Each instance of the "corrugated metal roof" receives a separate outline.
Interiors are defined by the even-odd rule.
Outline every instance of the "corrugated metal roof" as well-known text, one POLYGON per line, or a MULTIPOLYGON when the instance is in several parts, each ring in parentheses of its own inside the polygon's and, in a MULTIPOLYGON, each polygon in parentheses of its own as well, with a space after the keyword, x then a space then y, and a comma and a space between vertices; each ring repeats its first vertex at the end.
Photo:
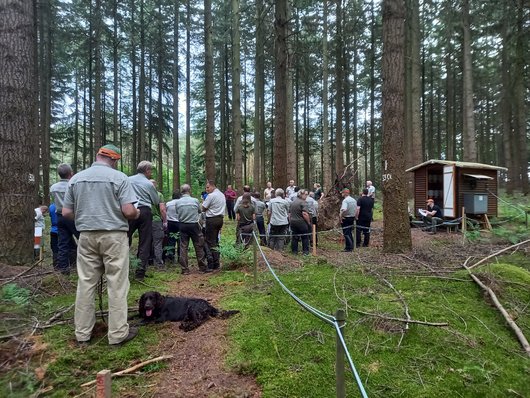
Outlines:
POLYGON ((432 159, 412 167, 406 170, 407 172, 411 172, 425 166, 434 164, 445 165, 452 165, 456 167, 465 168, 469 168, 484 169, 500 171, 506 171, 508 168, 503 167, 471 162, 452 161, 446 160, 436 160, 432 159))

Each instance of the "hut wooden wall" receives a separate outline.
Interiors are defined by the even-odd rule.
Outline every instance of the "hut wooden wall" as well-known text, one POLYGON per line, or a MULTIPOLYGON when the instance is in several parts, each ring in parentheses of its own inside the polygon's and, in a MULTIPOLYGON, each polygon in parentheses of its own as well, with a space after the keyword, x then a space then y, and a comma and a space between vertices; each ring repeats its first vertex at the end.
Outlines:
POLYGON ((427 167, 423 167, 414 171, 414 216, 418 218, 418 210, 426 207, 427 191, 428 184, 427 183, 427 167))

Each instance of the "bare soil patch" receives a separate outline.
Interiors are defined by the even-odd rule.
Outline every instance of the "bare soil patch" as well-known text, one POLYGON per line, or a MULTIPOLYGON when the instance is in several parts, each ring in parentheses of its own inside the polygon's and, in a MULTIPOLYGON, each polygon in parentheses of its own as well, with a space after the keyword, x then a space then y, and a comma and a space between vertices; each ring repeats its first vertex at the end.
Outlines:
MULTIPOLYGON (((166 338, 162 339, 158 351, 165 354, 170 354, 175 357, 168 362, 168 369, 157 377, 157 382, 153 393, 154 397, 254 397, 261 397, 261 391, 254 379, 249 376, 238 374, 233 370, 227 368, 224 361, 229 348, 227 338, 228 321, 221 319, 212 319, 191 332, 184 332, 178 328, 179 323, 166 323, 167 333, 166 338)), ((220 289, 209 285, 207 281, 211 274, 198 274, 192 273, 172 283, 169 295, 174 295, 198 297, 208 300, 211 304, 219 308, 219 301, 224 293, 220 289)))

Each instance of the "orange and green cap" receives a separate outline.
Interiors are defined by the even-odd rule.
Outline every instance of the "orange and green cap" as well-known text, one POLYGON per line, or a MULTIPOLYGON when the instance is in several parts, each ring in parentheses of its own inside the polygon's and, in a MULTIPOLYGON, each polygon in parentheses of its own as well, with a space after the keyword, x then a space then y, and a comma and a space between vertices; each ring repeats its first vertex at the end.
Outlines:
POLYGON ((98 155, 105 156, 110 158, 114 160, 117 160, 121 158, 121 153, 120 149, 116 147, 117 146, 110 144, 108 144, 101 147, 98 152, 98 155))

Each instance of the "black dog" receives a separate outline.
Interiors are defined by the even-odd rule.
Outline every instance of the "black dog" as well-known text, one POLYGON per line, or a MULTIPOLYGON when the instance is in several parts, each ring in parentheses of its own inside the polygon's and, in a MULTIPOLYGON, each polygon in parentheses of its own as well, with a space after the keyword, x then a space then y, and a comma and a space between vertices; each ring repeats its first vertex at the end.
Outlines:
POLYGON ((180 328, 185 331, 190 331, 198 327, 211 317, 227 318, 240 312, 236 310, 228 311, 221 311, 209 304, 206 300, 197 298, 164 296, 157 292, 145 292, 141 297, 139 303, 139 313, 144 323, 151 322, 161 322, 170 321, 174 322, 181 321, 180 328))

